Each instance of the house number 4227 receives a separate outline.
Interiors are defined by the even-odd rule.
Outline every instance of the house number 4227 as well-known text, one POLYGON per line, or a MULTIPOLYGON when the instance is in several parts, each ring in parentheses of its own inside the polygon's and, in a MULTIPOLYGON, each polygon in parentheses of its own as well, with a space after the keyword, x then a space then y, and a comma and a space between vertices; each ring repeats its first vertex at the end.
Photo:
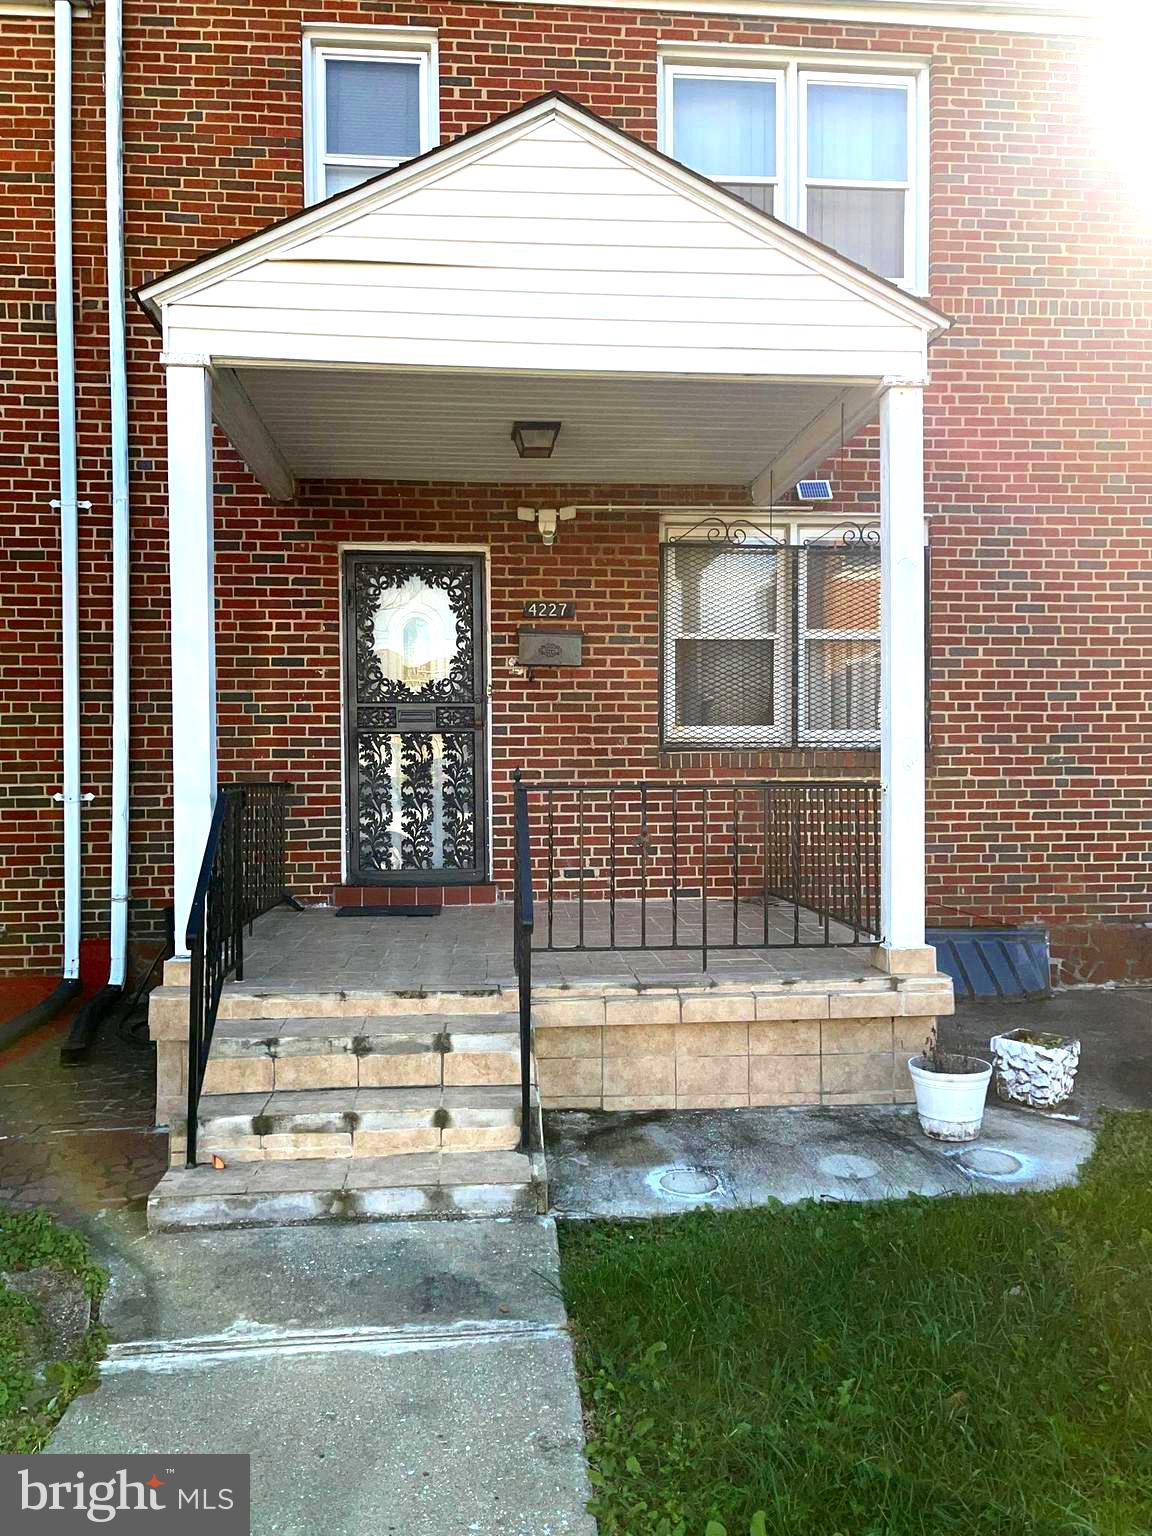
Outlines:
POLYGON ((576 607, 574 601, 546 600, 532 600, 524 604, 523 613, 525 617, 539 619, 569 619, 575 617, 576 607))

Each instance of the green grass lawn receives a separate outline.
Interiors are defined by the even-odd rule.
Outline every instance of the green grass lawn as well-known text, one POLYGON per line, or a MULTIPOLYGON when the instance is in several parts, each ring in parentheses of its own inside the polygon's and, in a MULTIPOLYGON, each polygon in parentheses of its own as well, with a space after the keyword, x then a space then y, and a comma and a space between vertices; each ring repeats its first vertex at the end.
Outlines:
POLYGON ((1079 1187, 1045 1194, 992 1194, 860 1204, 809 1204, 724 1214, 696 1213, 645 1223, 568 1224, 561 1233, 565 1293, 576 1335, 601 1536, 921 1536, 1145 1536, 1152 1531, 1152 1112, 1109 1116, 1079 1187))
MULTIPOLYGON (((0 1454, 28 1454, 40 1450, 71 1399, 95 1384, 97 1364, 105 1348, 102 1329, 93 1327, 75 1351, 62 1358, 40 1305, 0 1280, 0 1454)), ((0 1212, 0 1275, 32 1270, 50 1270, 70 1287, 79 1286, 93 1303, 102 1295, 107 1278, 103 1270, 92 1263, 88 1244, 80 1234, 58 1226, 45 1211, 0 1212)))

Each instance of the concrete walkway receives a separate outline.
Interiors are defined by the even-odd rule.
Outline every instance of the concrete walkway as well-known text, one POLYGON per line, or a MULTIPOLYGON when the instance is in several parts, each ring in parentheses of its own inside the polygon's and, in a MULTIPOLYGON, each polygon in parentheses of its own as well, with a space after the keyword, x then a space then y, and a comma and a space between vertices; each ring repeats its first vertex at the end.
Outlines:
MULTIPOLYGON (((101 1390, 72 1404, 49 1452, 244 1451, 253 1457, 253 1531, 261 1536, 592 1536, 580 1409, 558 1280, 555 1234, 551 1221, 417 1223, 145 1236, 142 1196, 162 1168, 164 1140, 150 1129, 151 1058, 109 1037, 86 1068, 68 1072, 57 1065, 60 1029, 52 1027, 0 1057, 0 1196, 16 1206, 43 1203, 88 1232, 115 1279, 103 1313, 113 1341, 101 1390)), ((1152 990, 1066 993, 1040 1004, 966 1009, 945 1028, 974 1044, 1013 1024, 1078 1033, 1086 1044, 1076 1101, 1056 1120, 991 1104, 977 1152, 924 1142, 910 1107, 549 1117, 549 1162, 558 1213, 663 1215, 698 1204, 728 1207, 769 1197, 857 1199, 899 1194, 1023 1188, 1070 1180, 1093 1141, 1088 1127, 1102 1106, 1152 1104, 1152 990)))
POLYGON ((989 1106, 979 1140, 969 1144, 943 1144, 922 1136, 913 1106, 842 1106, 787 1109, 743 1109, 704 1116, 692 1111, 640 1112, 555 1112, 544 1115, 551 1190, 556 1215, 571 1218, 635 1218, 672 1215, 694 1206, 725 1210, 777 1201, 788 1203, 809 1199, 849 1201, 1049 1188, 1075 1181, 1078 1165, 1092 1150, 1093 1136, 1086 1128, 989 1106))
POLYGON ((50 1453, 243 1452, 252 1457, 253 1536, 591 1536, 580 1404, 560 1290, 554 1226, 543 1219, 240 1231, 132 1239, 127 1227, 110 1229, 114 1281, 103 1314, 113 1340, 100 1390, 73 1403, 49 1447, 50 1453))

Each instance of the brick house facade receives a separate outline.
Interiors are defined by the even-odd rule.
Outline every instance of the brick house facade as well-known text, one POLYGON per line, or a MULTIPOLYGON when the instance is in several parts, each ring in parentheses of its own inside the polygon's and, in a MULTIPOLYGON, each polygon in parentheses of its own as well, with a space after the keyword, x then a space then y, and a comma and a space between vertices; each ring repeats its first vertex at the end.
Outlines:
MULTIPOLYGON (((927 870, 930 920, 1048 923, 1065 980, 1128 980, 1152 975, 1148 831, 1152 808, 1149 401, 1148 247, 1123 191, 1103 170, 1080 88, 1083 36, 886 22, 815 19, 548 5, 227 4, 216 0, 170 9, 153 0, 126 0, 125 75, 126 246, 129 283, 140 286, 302 208, 302 23, 436 28, 442 143, 556 89, 652 146, 658 143, 658 47, 727 45, 926 59, 930 81, 930 301, 954 321, 934 347, 926 400, 926 497, 932 551, 927 870)), ((339 546, 376 539, 491 548, 494 885, 508 888, 507 774, 514 765, 560 775, 683 777, 874 775, 874 752, 662 752, 659 737, 659 518, 626 507, 738 500, 731 486, 307 482, 292 506, 274 506, 219 431, 215 445, 220 777, 268 774, 293 781, 292 885, 304 900, 329 900, 342 880, 339 546), (586 667, 575 679, 520 676, 509 667, 524 594, 581 599, 586 667), (514 513, 523 502, 612 504, 563 528, 558 559, 514 513)), ((57 476, 52 299, 51 19, 0 14, 5 170, 9 187, 0 478, 8 508, 3 584, 4 780, 0 968, 52 970, 58 960, 60 916, 59 753, 57 476)), ((81 573, 83 736, 85 936, 97 944, 106 928, 110 594, 101 21, 99 7, 74 19, 76 304, 80 429, 81 573)), ((154 938, 171 889, 167 517, 163 376, 155 327, 136 307, 130 310, 132 561, 132 928, 140 942, 154 938)), ((833 457, 834 520, 874 514, 876 433, 866 431, 833 457)))

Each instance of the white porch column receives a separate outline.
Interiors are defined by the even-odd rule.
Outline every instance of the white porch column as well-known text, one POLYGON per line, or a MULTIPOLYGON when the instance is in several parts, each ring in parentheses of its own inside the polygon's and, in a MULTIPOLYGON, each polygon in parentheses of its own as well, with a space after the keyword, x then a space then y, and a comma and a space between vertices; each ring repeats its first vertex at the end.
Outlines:
POLYGON ((881 942, 876 958, 883 969, 896 973, 921 973, 935 970, 934 951, 925 947, 925 671, 923 386, 918 382, 891 381, 882 394, 880 419, 881 581, 881 778, 882 782, 881 871, 881 942))
POLYGON ((217 769, 213 519, 212 385, 207 358, 166 355, 172 692, 174 892, 176 958, 187 956, 185 931, 215 801, 217 769))

